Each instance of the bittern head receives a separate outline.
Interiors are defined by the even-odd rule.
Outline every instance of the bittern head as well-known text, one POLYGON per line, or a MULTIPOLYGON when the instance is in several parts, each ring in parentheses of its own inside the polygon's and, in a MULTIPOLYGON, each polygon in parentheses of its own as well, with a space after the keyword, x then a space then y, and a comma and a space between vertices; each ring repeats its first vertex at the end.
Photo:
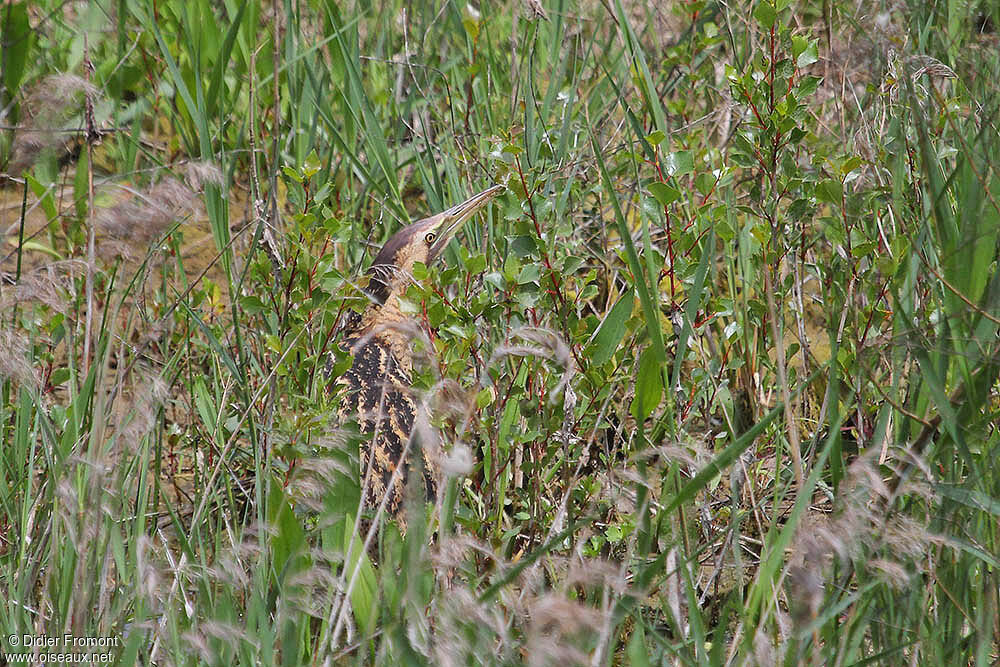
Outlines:
POLYGON ((414 264, 419 262, 429 266, 437 260, 463 224, 505 189, 504 185, 496 185, 440 213, 413 223, 405 227, 390 238, 377 255, 368 273, 370 277, 367 291, 376 305, 386 304, 389 299, 405 290, 411 279, 414 264))

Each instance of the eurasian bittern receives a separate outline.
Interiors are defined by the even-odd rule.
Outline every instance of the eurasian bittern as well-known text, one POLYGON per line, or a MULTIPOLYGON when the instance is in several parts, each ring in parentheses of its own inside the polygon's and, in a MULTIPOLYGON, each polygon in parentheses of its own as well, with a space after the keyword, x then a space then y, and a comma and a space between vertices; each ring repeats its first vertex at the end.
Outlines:
MULTIPOLYGON (((353 354, 353 366, 337 381, 347 385, 347 392, 339 407, 341 421, 356 419, 365 438, 360 445, 361 479, 365 480, 367 469, 372 466, 365 503, 376 508, 386 495, 388 514, 398 515, 404 487, 410 468, 405 458, 412 437, 417 405, 411 391, 412 352, 409 332, 414 329, 406 324, 410 318, 401 311, 399 300, 413 280, 412 269, 417 261, 429 266, 436 261, 464 223, 506 188, 496 185, 441 213, 408 225, 391 237, 376 256, 368 272, 369 279, 366 290, 370 303, 350 327, 345 341, 353 354)), ((423 454, 424 482, 428 498, 434 497, 436 486, 436 464, 428 458, 426 448, 420 447, 423 454)))

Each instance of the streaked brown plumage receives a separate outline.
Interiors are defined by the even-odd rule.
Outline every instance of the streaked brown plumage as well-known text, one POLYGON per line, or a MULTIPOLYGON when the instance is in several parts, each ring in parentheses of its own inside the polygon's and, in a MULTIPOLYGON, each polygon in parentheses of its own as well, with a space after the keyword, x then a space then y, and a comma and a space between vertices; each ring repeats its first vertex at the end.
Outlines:
MULTIPOLYGON (((411 439, 418 407, 411 390, 412 353, 410 341, 413 322, 400 309, 399 299, 413 279, 412 270, 416 261, 430 266, 440 255, 463 224, 503 190, 504 186, 498 184, 441 213, 409 225, 390 238, 377 255, 370 269, 367 290, 370 303, 348 332, 346 342, 354 356, 352 367, 337 381, 346 385, 347 391, 339 407, 341 421, 356 419, 364 438, 360 446, 361 478, 363 482, 370 464, 372 468, 365 501, 369 507, 377 507, 388 494, 387 511, 394 516, 398 515, 410 466, 403 456, 411 439), (396 469, 402 465, 402 470, 394 476, 396 469)), ((415 441, 409 451, 419 448, 423 455, 424 485, 428 499, 432 498, 436 488, 436 464, 427 454, 427 450, 415 441)))

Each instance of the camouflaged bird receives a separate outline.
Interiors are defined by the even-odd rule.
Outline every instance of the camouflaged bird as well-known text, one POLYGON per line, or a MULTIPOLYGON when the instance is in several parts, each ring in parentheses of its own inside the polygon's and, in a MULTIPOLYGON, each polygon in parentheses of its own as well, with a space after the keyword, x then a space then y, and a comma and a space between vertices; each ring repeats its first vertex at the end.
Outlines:
POLYGON ((366 498, 368 507, 377 508, 387 494, 387 513, 398 518, 409 468, 404 454, 419 448, 423 457, 423 480, 427 499, 433 499, 436 490, 437 466, 419 442, 409 443, 414 436, 414 424, 419 408, 411 389, 412 356, 411 337, 414 327, 412 319, 401 311, 399 299, 414 280, 412 270, 417 261, 429 266, 436 261, 463 224, 506 188, 498 184, 441 213, 408 225, 390 238, 377 255, 368 271, 369 280, 366 291, 371 303, 349 325, 345 343, 353 354, 353 365, 337 382, 346 385, 347 392, 339 407, 341 422, 356 420, 364 437, 360 447, 361 479, 363 484, 371 466, 366 498))

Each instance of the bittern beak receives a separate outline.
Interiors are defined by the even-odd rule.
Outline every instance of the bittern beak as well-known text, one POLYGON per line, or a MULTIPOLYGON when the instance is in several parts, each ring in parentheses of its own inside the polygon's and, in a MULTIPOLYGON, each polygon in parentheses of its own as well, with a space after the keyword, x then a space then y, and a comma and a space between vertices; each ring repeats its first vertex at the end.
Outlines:
POLYGON ((428 264, 436 260, 443 252, 451 240, 466 222, 497 196, 506 189, 504 185, 496 185, 471 197, 465 201, 450 208, 430 218, 427 225, 428 233, 433 233, 435 236, 428 249, 428 264))

